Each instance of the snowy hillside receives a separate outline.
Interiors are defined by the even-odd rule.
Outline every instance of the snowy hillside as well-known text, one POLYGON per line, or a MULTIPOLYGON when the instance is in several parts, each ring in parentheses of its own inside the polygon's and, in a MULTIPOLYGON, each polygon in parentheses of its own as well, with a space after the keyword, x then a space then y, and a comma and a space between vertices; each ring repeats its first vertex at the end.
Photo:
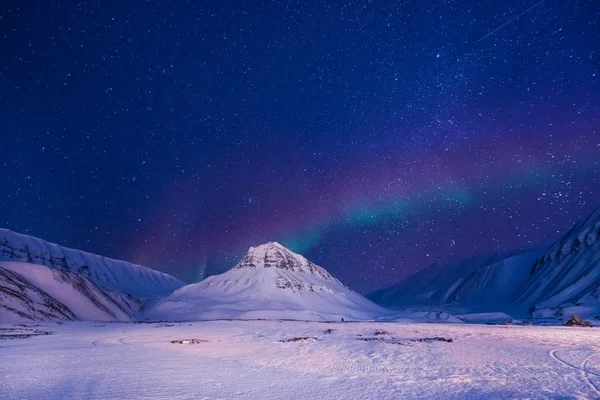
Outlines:
POLYGON ((147 312, 146 318, 154 320, 170 320, 233 319, 289 319, 312 320, 339 320, 343 318, 350 320, 372 319, 376 316, 385 315, 387 311, 346 287, 322 268, 312 263, 302 256, 294 253, 277 243, 268 243, 257 247, 251 247, 245 257, 232 269, 222 274, 210 277, 199 283, 188 285, 176 291, 147 312))
POLYGON ((456 310, 471 311, 484 311, 488 312, 503 311, 510 307, 510 297, 514 290, 526 279, 530 267, 539 252, 532 251, 523 253, 500 254, 484 257, 476 257, 465 260, 436 264, 393 286, 371 293, 367 297, 379 304, 386 307, 396 308, 414 306, 449 306, 456 310))
POLYGON ((185 284, 169 275, 138 265, 116 260, 50 243, 38 238, 20 234, 4 229, 0 229, 0 261, 19 261, 32 264, 44 265, 53 269, 75 273, 86 278, 105 289, 122 291, 140 298, 151 298, 157 296, 166 295, 185 284))
POLYGON ((584 220, 575 225, 570 231, 553 245, 532 263, 527 280, 518 288, 513 297, 515 305, 532 313, 534 317, 559 316, 577 314, 592 316, 600 316, 600 207, 584 220))
POLYGON ((395 285, 372 293, 368 297, 380 305, 393 308, 429 307, 450 312, 459 317, 459 312, 505 312, 516 317, 530 317, 538 321, 548 319, 550 323, 563 322, 576 313, 592 320, 600 320, 600 207, 587 218, 577 224, 563 237, 545 251, 537 251, 480 257, 462 261, 434 265, 395 285))
POLYGON ((0 323, 64 320, 109 321, 126 321, 131 320, 132 315, 139 310, 140 303, 131 296, 120 293, 112 293, 104 290, 85 278, 69 272, 52 269, 45 266, 18 262, 0 262, 0 323))

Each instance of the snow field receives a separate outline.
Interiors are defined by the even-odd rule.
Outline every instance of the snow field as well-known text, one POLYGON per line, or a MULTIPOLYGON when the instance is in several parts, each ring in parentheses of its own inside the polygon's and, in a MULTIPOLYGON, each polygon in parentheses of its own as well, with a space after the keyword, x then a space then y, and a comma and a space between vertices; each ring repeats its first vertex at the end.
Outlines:
POLYGON ((288 321, 208 321, 190 323, 108 324, 68 323, 61 325, 46 324, 35 328, 55 331, 53 335, 19 339, 0 340, 0 387, 5 399, 41 399, 78 398, 101 399, 135 398, 150 399, 332 399, 399 399, 505 399, 514 398, 555 399, 559 398, 600 399, 600 330, 593 328, 384 323, 327 323, 288 321), (452 342, 419 342, 414 340, 434 337, 451 338, 452 342), (207 340, 192 344, 171 343, 183 339, 207 340), (305 337, 309 339, 285 342, 291 339, 305 337))

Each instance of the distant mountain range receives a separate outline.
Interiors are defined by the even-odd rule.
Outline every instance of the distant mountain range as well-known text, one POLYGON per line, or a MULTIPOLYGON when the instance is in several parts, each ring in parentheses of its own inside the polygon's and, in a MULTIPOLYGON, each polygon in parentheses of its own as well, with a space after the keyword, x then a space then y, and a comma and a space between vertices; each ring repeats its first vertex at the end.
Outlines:
POLYGON ((141 266, 67 248, 0 228, 0 323, 58 320, 118 321, 137 320, 284 319, 337 321, 346 320, 419 320, 446 322, 501 322, 515 318, 541 323, 560 323, 576 314, 600 322, 600 208, 547 249, 498 254, 432 265, 402 282, 370 294, 366 298, 348 288, 322 268, 275 242, 251 248, 236 266, 223 274, 212 276, 198 283, 186 285, 172 276, 141 266))
POLYGON ((392 286, 370 293, 367 297, 383 306, 394 309, 410 306, 431 306, 454 305, 456 309, 463 308, 472 311, 505 311, 510 302, 511 293, 526 279, 530 267, 538 255, 537 251, 496 254, 434 264, 403 281, 392 286))
POLYGON ((395 309, 402 309, 414 307, 437 308, 453 313, 470 312, 504 312, 517 317, 538 320, 564 320, 574 314, 600 320, 600 208, 578 223, 564 236, 547 249, 505 254, 500 254, 434 265, 395 285, 371 293, 367 297, 383 306, 395 309))

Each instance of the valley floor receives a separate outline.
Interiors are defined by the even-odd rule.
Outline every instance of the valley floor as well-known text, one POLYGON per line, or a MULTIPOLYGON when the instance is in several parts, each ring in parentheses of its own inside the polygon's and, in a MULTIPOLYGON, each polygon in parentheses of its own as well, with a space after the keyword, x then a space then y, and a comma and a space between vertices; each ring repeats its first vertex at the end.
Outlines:
POLYGON ((0 325, 0 391, 2 399, 57 399, 74 398, 99 399, 326 399, 600 399, 600 329, 585 328, 429 324, 371 323, 328 323, 281 321, 214 321, 190 323, 109 324, 78 323, 20 326, 0 325))

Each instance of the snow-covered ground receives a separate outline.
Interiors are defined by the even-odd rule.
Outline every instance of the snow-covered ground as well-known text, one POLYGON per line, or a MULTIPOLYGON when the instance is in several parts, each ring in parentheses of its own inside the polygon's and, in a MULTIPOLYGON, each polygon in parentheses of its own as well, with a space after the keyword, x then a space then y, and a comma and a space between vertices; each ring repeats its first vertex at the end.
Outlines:
POLYGON ((0 324, 0 391, 2 399, 52 399, 75 398, 98 399, 449 399, 482 399, 600 399, 600 328, 586 328, 399 323, 329 323, 282 321, 209 321, 185 323, 117 323, 97 324, 83 322, 22 327, 0 324), (34 329, 54 334, 9 339, 8 335, 35 333, 34 329))

